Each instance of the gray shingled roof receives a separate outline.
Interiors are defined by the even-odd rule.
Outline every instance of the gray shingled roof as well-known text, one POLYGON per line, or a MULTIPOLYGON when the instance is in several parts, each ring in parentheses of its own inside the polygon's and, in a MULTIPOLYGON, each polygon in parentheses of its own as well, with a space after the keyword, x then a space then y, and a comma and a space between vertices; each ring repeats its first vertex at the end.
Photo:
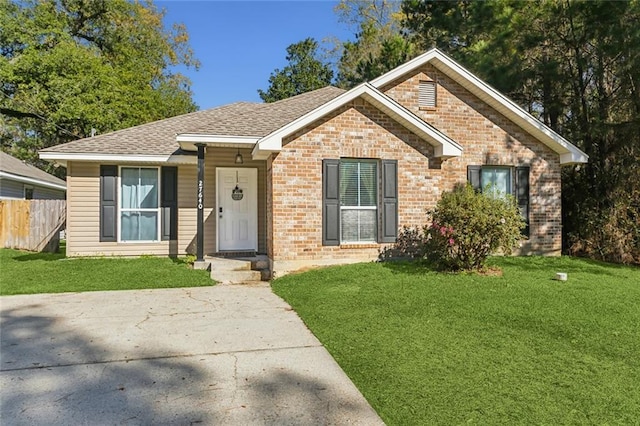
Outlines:
POLYGON ((140 155, 169 155, 180 149, 176 139, 177 134, 185 133, 213 135, 262 137, 267 135, 342 94, 344 90, 331 86, 272 103, 254 103, 240 102, 165 119, 93 137, 74 141, 42 150, 44 152, 140 155))
POLYGON ((58 185, 66 186, 66 182, 44 171, 26 163, 10 155, 0 151, 0 171, 45 182, 58 185))

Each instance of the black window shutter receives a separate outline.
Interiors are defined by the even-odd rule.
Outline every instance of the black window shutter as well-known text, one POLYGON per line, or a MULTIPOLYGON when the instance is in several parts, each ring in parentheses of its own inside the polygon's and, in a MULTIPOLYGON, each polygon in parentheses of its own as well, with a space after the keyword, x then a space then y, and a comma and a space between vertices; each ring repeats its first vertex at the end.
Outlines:
POLYGON ((530 168, 527 166, 515 167, 515 183, 516 188, 515 195, 519 209, 524 220, 525 220, 526 226, 523 232, 524 235, 529 236, 530 227, 529 214, 529 200, 530 196, 529 181, 529 176, 530 168))
POLYGON ((177 196, 177 191, 178 171, 177 167, 162 167, 161 172, 161 240, 177 240, 178 213, 177 196))
POLYGON ((102 242, 113 242, 117 241, 117 176, 118 168, 114 165, 100 165, 100 231, 99 240, 102 242))
POLYGON ((323 217, 322 244, 326 246, 336 246, 340 244, 340 217, 339 186, 339 175, 340 161, 336 159, 323 159, 323 217))
POLYGON ((479 192, 482 191, 481 178, 481 166, 475 166, 471 165, 467 167, 467 179, 474 189, 479 192))
POLYGON ((382 160, 382 191, 381 234, 379 238, 379 242, 386 243, 396 242, 398 227, 398 194, 397 171, 398 164, 396 160, 382 160))

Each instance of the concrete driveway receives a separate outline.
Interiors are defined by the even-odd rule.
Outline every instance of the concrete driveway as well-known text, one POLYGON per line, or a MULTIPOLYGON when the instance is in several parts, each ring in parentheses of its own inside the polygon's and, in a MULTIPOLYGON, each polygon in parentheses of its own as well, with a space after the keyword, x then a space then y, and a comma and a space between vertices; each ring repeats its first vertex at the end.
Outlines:
POLYGON ((151 424, 156 425, 227 424, 239 425, 256 424, 382 424, 380 419, 333 359, 285 302, 273 294, 267 284, 253 286, 229 285, 195 288, 15 296, 1 297, 0 420, 1 425, 151 424))

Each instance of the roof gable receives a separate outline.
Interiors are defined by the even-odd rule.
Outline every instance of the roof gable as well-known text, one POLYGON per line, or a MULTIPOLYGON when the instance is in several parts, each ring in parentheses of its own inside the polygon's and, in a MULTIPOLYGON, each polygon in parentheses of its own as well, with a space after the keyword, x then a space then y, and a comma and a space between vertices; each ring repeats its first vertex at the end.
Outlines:
POLYGON ((280 128, 260 139, 255 146, 252 154, 255 159, 266 159, 271 153, 278 152, 282 149, 282 142, 284 138, 307 126, 357 98, 362 98, 390 116, 434 147, 436 157, 447 157, 460 156, 463 148, 457 143, 434 127, 424 121, 394 100, 381 92, 368 83, 363 83, 280 128))
POLYGON ((560 164, 586 163, 589 157, 581 150, 527 112, 522 108, 474 75, 452 59, 437 49, 433 49, 371 81, 372 86, 380 88, 402 77, 406 74, 426 64, 430 64, 451 78, 463 87, 523 129, 536 139, 560 155, 560 164))

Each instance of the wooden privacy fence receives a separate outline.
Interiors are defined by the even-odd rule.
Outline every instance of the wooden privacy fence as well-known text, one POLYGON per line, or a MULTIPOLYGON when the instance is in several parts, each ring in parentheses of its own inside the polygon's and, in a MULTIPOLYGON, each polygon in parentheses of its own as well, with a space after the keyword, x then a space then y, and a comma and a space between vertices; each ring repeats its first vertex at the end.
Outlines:
POLYGON ((66 223, 66 200, 0 200, 0 242, 4 248, 9 248, 34 251, 57 251, 59 240, 59 233, 64 227, 66 223))

